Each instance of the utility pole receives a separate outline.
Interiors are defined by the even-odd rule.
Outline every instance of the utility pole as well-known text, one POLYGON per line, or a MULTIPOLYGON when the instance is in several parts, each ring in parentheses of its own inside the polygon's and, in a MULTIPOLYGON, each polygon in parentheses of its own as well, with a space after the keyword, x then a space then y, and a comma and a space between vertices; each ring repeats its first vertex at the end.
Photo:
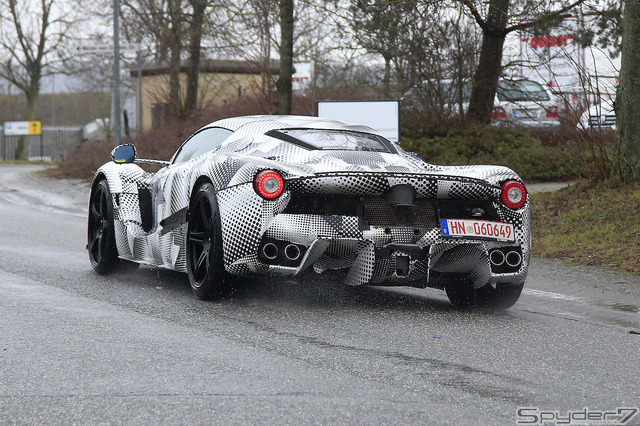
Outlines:
POLYGON ((55 73, 51 73, 52 81, 52 126, 55 127, 56 125, 56 113, 55 94, 56 96, 55 87, 55 73))
POLYGON ((113 76, 112 99, 112 115, 114 134, 114 145, 117 146, 121 144, 121 131, 122 127, 121 122, 120 93, 120 51, 119 28, 119 0, 113 0, 114 36, 114 57, 113 76))
POLYGON ((142 50, 138 48, 137 53, 137 106, 136 121, 138 133, 141 134, 143 129, 143 120, 142 113, 143 115, 142 96, 142 50))

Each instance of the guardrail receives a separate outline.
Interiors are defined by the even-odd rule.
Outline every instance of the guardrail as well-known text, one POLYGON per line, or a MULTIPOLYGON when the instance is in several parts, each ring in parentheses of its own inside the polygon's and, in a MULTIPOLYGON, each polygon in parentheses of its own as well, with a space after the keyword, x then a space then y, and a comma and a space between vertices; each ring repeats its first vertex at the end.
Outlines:
POLYGON ((49 161, 58 162, 65 158, 67 153, 78 147, 81 143, 83 139, 83 127, 43 127, 41 135, 23 136, 8 136, 4 135, 4 131, 0 128, 0 160, 8 161, 15 160, 15 153, 20 137, 26 137, 28 141, 28 161, 49 161))

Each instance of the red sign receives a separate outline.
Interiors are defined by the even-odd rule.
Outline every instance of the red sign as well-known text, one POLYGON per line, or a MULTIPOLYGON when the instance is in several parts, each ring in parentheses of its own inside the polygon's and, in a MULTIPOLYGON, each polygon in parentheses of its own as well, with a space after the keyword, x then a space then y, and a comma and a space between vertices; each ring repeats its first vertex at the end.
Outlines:
POLYGON ((562 46, 567 46, 569 40, 578 38, 576 34, 554 36, 546 35, 534 37, 527 37, 521 38, 521 42, 528 43, 534 48, 538 48, 562 46))

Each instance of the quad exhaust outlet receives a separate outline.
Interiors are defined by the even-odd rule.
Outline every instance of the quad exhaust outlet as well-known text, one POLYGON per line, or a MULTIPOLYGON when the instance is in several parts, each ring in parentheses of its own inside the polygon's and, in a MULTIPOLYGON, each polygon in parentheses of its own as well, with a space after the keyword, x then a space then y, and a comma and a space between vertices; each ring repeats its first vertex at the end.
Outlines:
POLYGON ((505 262, 511 267, 516 267, 520 265, 522 260, 522 256, 518 252, 514 251, 509 251, 505 257, 505 262))
POLYGON ((522 263, 522 254, 517 250, 506 248, 501 249, 495 249, 489 252, 489 260, 495 273, 502 273, 517 272, 522 263))
POLYGON ((299 247, 294 244, 290 244, 285 247, 284 251, 285 257, 289 260, 293 261, 297 260, 300 256, 301 252, 299 247))
POLYGON ((271 260, 275 259, 278 255, 278 248, 275 244, 271 243, 267 243, 262 247, 262 252, 265 258, 271 260))
POLYGON ((505 255, 502 251, 498 250, 495 250, 490 253, 490 261, 492 265, 499 266, 503 265, 505 261, 505 255))
POLYGON ((306 246, 301 245, 286 241, 272 239, 264 242, 259 246, 259 258, 264 262, 271 265, 278 265, 291 267, 299 265, 306 251, 306 246))

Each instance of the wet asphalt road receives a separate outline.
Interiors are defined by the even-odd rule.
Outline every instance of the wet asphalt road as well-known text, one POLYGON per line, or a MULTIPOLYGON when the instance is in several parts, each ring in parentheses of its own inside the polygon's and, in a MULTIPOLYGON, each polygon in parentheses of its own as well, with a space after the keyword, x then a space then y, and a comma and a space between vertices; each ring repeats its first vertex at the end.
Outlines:
MULTIPOLYGON (((525 292, 515 308, 499 313, 458 311, 451 307, 442 291, 401 288, 365 288, 348 291, 329 276, 306 276, 296 281, 250 281, 234 298, 212 302, 199 301, 192 295, 185 275, 148 268, 117 276, 95 276, 86 255, 85 186, 72 182, 51 182, 24 173, 29 167, 0 165, 0 424, 124 423, 129 424, 305 424, 309 423, 368 424, 516 424, 557 411, 614 411, 619 407, 640 407, 640 334, 640 297, 640 277, 591 268, 571 267, 555 261, 534 260, 525 292)), ((627 424, 640 424, 639 414, 627 424)))

